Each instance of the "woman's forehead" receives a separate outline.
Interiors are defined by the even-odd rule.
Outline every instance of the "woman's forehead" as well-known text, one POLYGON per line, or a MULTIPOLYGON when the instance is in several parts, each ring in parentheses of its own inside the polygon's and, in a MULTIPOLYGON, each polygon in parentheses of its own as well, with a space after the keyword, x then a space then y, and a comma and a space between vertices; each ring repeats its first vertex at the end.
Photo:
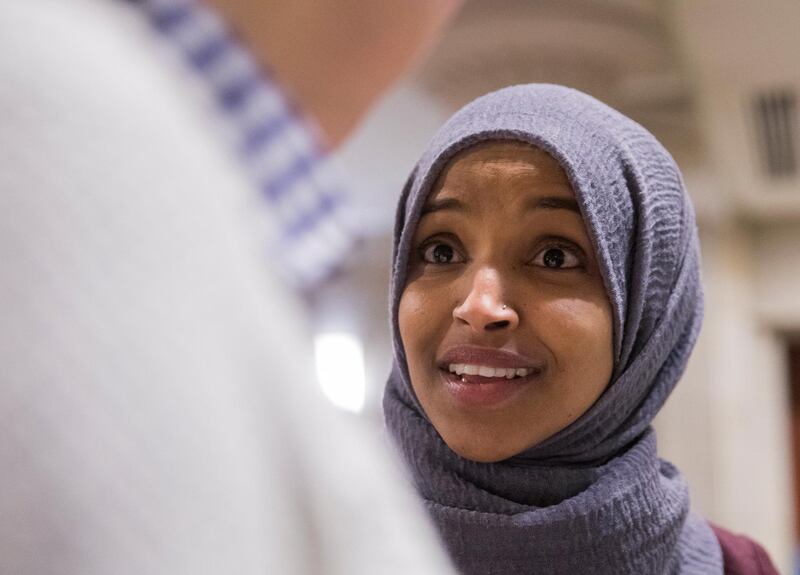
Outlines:
POLYGON ((560 164, 549 154, 543 150, 522 142, 506 141, 492 141, 479 144, 462 151, 451 159, 442 171, 435 187, 436 191, 444 185, 458 184, 458 187, 485 180, 497 180, 513 182, 517 180, 524 180, 530 183, 545 183, 565 185, 572 191, 567 176, 560 164))
POLYGON ((426 202, 426 206, 446 198, 458 198, 468 201, 489 201, 524 202, 539 196, 551 196, 574 199, 572 187, 565 172, 559 163, 545 151, 522 142, 508 141, 493 141, 479 144, 462 151, 451 159, 440 174, 426 202))

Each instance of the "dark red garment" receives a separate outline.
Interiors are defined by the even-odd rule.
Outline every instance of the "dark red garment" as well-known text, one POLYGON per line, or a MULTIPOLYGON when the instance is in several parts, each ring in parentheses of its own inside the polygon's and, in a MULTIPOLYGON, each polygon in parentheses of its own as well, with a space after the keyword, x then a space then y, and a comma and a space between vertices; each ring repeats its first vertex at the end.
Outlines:
POLYGON ((771 561, 768 554, 759 544, 745 536, 732 533, 718 526, 712 524, 711 526, 722 548, 724 572, 725 575, 780 575, 771 561))

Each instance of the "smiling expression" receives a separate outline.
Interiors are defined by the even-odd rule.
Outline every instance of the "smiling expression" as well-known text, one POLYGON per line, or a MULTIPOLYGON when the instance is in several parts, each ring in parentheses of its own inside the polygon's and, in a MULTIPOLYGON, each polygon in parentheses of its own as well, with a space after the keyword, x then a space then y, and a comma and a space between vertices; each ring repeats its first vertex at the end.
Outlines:
POLYGON ((399 306, 399 326, 414 391, 434 427, 452 450, 468 459, 485 462, 502 460, 527 450, 572 423, 594 403, 609 383, 613 366, 612 313, 595 255, 572 189, 564 170, 549 154, 526 144, 513 142, 489 142, 469 148, 452 159, 440 175, 424 207, 414 236, 406 283, 399 306))

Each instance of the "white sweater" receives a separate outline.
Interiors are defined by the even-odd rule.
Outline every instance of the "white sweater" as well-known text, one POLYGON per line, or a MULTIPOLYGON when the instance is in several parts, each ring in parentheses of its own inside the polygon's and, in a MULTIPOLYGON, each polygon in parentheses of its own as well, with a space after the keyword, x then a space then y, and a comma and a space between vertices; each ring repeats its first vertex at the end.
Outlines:
POLYGON ((207 101, 132 6, 117 0, 6 0, 0 4, 0 574, 307 574, 446 574, 448 567, 411 493, 375 440, 324 404, 312 384, 310 351, 301 306, 267 268, 260 231, 265 216, 255 193, 218 137, 207 101))

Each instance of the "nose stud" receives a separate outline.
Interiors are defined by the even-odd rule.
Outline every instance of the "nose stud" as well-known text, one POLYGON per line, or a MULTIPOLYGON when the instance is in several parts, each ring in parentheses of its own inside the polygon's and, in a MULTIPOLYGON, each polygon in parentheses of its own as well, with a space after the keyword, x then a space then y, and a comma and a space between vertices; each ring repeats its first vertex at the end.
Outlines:
POLYGON ((506 310, 507 309, 507 305, 503 305, 502 308, 502 310, 506 310))

